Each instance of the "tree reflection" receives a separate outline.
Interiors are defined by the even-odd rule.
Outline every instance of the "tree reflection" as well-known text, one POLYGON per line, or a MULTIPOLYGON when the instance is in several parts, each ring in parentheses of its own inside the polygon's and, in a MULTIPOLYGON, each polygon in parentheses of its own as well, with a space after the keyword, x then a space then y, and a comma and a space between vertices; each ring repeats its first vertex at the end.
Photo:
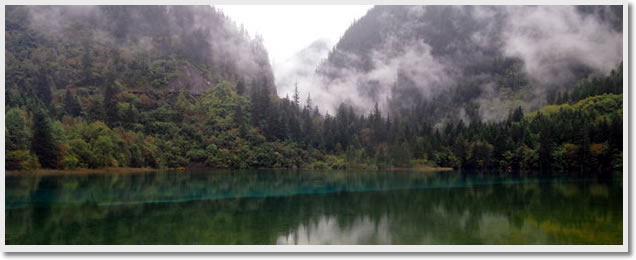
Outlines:
POLYGON ((393 172, 309 172, 267 171, 215 172, 173 172, 127 175, 103 175, 6 178, 6 231, 8 244, 622 244, 622 184, 619 179, 538 176, 528 175, 485 174, 393 172))

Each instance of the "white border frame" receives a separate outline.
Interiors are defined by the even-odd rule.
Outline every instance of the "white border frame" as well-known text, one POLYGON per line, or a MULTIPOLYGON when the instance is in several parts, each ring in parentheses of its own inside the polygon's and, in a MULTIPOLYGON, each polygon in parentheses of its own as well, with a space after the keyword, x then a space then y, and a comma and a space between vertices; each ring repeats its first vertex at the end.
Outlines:
MULTIPOLYGON (((628 176, 631 168, 629 162, 631 158, 629 154, 631 139, 629 135, 630 120, 629 115, 631 108, 629 101, 629 36, 631 32, 629 25, 628 3, 624 1, 613 0, 609 1, 594 1, 586 0, 568 1, 560 0, 506 1, 502 0, 484 1, 453 0, 455 1, 431 0, 426 2, 419 0, 403 0, 388 2, 388 0, 328 0, 322 1, 312 0, 300 2, 291 0, 267 0, 268 4, 362 4, 421 5, 600 5, 623 5, 623 11, 623 159, 623 245, 617 245, 372 245, 213 245, 5 245, 5 191, 1 192, 2 222, 0 229, 0 234, 2 241, 2 252, 157 252, 322 252, 444 252, 515 252, 519 253, 558 252, 570 252, 574 253, 593 252, 629 252, 629 215, 630 209, 629 205, 630 185, 628 176), (626 110, 625 104, 629 105, 626 110)), ((217 0, 212 2, 196 0, 188 0, 177 2, 169 0, 135 0, 134 4, 161 5, 173 4, 177 5, 242 4, 264 4, 255 0, 217 0)), ((91 5, 110 5, 115 4, 128 5, 132 3, 124 0, 99 0, 90 2, 91 5)), ((27 5, 52 4, 42 1, 28 1, 8 0, 5 5, 27 5)), ((2 18, 0 24, 3 29, 1 34, 0 43, 5 47, 5 6, 1 4, 0 9, 2 18)), ((1 88, 3 94, 5 86, 4 76, 5 60, 5 53, 3 48, 0 57, 0 66, 3 70, 1 88)), ((68 5, 87 4, 74 0, 60 0, 53 3, 59 5, 68 5)), ((1 149, 0 169, 5 169, 4 149, 1 149)), ((4 129, 5 123, 4 112, 0 116, 0 126, 4 129)), ((5 104, 5 95, 1 94, 0 99, 3 109, 5 104)), ((5 145, 4 131, 2 131, 1 147, 5 145)), ((0 181, 4 188, 5 182, 4 176, 0 181)))

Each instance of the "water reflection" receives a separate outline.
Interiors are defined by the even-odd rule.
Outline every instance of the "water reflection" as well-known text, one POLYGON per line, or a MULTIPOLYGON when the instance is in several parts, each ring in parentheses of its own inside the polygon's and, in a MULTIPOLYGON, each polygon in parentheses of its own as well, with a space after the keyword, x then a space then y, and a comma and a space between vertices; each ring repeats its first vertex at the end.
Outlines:
POLYGON ((296 172, 274 171, 222 172, 185 172, 130 175, 107 175, 6 178, 6 231, 8 244, 618 244, 622 243, 622 184, 619 178, 594 177, 485 174, 385 172, 296 172))
POLYGON ((354 220, 349 226, 343 226, 338 223, 336 217, 330 216, 321 216, 317 221, 307 224, 300 224, 297 229, 284 236, 278 237, 277 244, 314 244, 318 245, 323 244, 349 245, 358 244, 391 244, 391 237, 388 224, 388 218, 383 217, 377 222, 365 216, 354 220))

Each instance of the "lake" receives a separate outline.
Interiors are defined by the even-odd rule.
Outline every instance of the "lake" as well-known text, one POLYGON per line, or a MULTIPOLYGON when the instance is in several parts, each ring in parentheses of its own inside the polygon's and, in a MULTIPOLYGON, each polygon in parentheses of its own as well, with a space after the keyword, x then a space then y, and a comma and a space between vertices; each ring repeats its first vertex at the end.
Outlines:
POLYGON ((459 172, 363 171, 210 170, 151 173, 5 177, 5 225, 7 244, 191 244, 199 245, 266 244, 495 244, 623 244, 623 186, 621 173, 599 176, 559 175, 459 172))

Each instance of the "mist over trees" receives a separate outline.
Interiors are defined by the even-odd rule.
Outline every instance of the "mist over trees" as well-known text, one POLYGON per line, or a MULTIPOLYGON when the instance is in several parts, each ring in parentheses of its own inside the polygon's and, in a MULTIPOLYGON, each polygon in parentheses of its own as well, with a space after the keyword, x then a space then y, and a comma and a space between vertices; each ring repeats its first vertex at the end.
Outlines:
POLYGON ((526 110, 535 110, 544 105, 546 96, 553 91, 565 91, 573 88, 576 81, 589 75, 605 75, 618 66, 622 58, 622 6, 380 6, 376 6, 349 28, 316 71, 316 75, 310 80, 315 99, 325 110, 334 111, 341 102, 352 104, 357 111, 370 111, 376 101, 386 112, 393 113, 438 99, 435 105, 445 108, 432 115, 436 124, 459 119, 466 122, 475 120, 477 116, 487 121, 504 119, 508 111, 520 105, 526 110))
MULTIPOLYGON (((145 90, 163 90, 188 69, 194 67, 192 73, 205 76, 207 80, 214 83, 224 79, 251 82, 266 80, 273 87, 273 76, 266 51, 259 37, 252 37, 244 30, 239 28, 228 18, 214 8, 207 6, 12 6, 7 9, 6 28, 7 37, 12 40, 7 45, 7 74, 8 90, 16 89, 19 82, 30 88, 41 86, 37 81, 47 80, 36 76, 43 73, 35 73, 34 66, 43 63, 49 65, 45 69, 51 72, 47 76, 55 79, 49 87, 57 89, 69 87, 73 88, 96 85, 104 82, 108 73, 116 74, 113 79, 124 85, 145 90), (30 52, 35 47, 38 52, 30 52)), ((46 95, 46 89, 42 89, 37 95, 46 95)), ((178 87, 185 88, 189 82, 184 82, 178 87)), ((276 89, 272 88, 269 92, 276 94, 276 89)))
MULTIPOLYGON (((301 94, 306 82, 297 83, 293 97, 279 98, 267 54, 259 37, 253 37, 212 7, 151 6, 37 7, 11 6, 6 8, 6 165, 9 170, 126 167, 174 168, 187 167, 251 168, 383 169, 437 166, 476 170, 610 171, 622 168, 622 45, 615 45, 617 37, 622 40, 621 13, 612 7, 411 7, 389 6, 376 7, 352 26, 317 70, 319 83, 311 86, 310 96, 301 94), (562 41, 580 40, 580 47, 564 44, 573 51, 554 50, 566 57, 558 62, 545 58, 534 62, 513 47, 529 39, 519 31, 532 30, 544 33, 532 40, 551 48, 553 34, 542 25, 516 30, 510 16, 531 21, 541 16, 583 23, 581 31, 561 26, 562 41), (552 68, 549 74, 533 68, 533 62, 552 68), (586 45, 590 33, 600 33, 596 42, 586 45)), ((525 48, 531 54, 542 50, 525 48)), ((306 67, 297 71, 307 74, 306 67)))

